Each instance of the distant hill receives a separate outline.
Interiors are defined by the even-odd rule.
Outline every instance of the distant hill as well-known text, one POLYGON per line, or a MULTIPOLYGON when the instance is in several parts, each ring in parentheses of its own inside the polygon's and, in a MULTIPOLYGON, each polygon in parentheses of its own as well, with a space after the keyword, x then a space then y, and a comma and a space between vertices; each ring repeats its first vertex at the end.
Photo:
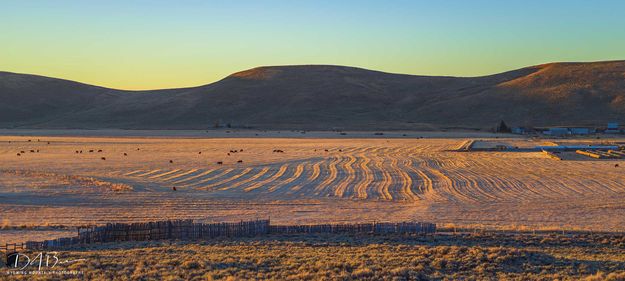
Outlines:
POLYGON ((555 63, 535 66, 483 77, 442 77, 393 74, 349 67, 316 65, 260 67, 233 74, 217 82, 200 87, 146 91, 123 91, 88 85, 65 80, 29 75, 0 72, 0 128, 79 128, 172 129, 207 129, 215 124, 268 129, 346 129, 358 130, 470 128, 487 129, 496 125, 500 119, 513 126, 582 125, 600 125, 610 121, 625 123, 625 61, 588 63, 555 63))

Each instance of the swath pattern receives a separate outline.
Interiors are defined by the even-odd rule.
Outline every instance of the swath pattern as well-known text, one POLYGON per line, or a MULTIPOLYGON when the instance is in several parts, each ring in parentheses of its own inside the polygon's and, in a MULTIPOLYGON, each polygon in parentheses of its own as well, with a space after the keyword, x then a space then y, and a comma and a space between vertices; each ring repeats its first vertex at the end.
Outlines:
POLYGON ((199 169, 190 169, 192 170, 188 170, 181 173, 175 174, 165 178, 163 178, 163 180, 168 181, 178 179, 180 178, 196 172, 199 169))
POLYGON ((225 177, 221 180, 217 182, 211 184, 198 187, 198 189, 209 189, 234 181, 244 176, 249 173, 252 169, 253 168, 246 168, 235 174, 229 177, 225 177))
MULTIPOLYGON (((415 217, 432 218, 443 223, 530 227, 564 227, 623 231, 625 224, 623 210, 625 195, 625 159, 588 159, 572 153, 575 158, 556 161, 542 153, 502 151, 484 152, 473 151, 453 152, 466 140, 445 138, 407 139, 311 139, 312 133, 301 139, 271 138, 186 139, 160 138, 88 138, 63 137, 49 145, 8 142, 19 137, 0 136, 0 149, 8 152, 0 155, 0 185, 4 187, 0 212, 9 213, 19 209, 21 215, 11 217, 11 225, 40 225, 44 223, 72 225, 171 219, 184 217, 204 220, 261 217, 265 214, 289 217, 284 221, 343 221, 349 219, 378 219, 403 220, 415 217), (280 148, 284 153, 272 152, 280 148)), ((484 137, 485 141, 522 147, 542 145, 547 141, 484 137)), ((563 144, 600 142, 595 140, 564 139, 557 142, 563 144)), ((623 142, 622 138, 602 141, 623 142)))
POLYGON ((376 191, 378 195, 378 198, 385 200, 392 200, 393 198, 389 190, 389 189, 393 182, 391 175, 388 170, 384 166, 384 158, 377 158, 375 161, 375 166, 377 169, 377 171, 382 177, 377 186, 376 191))
MULTIPOLYGON (((323 197, 368 200, 412 201, 491 202, 504 202, 512 199, 526 202, 541 199, 572 198, 583 198, 600 192, 604 194, 619 194, 625 190, 624 183, 617 181, 607 183, 595 178, 590 178, 582 171, 576 169, 577 162, 559 161, 558 166, 571 170, 569 174, 560 174, 555 166, 540 163, 551 160, 528 153, 528 157, 514 157, 499 162, 497 157, 506 158, 513 154, 495 153, 464 153, 450 151, 468 143, 460 140, 458 143, 448 142, 437 145, 433 142, 414 145, 405 144, 401 145, 330 148, 328 152, 318 148, 317 157, 287 161, 255 166, 228 166, 205 169, 198 167, 194 169, 173 168, 169 169, 135 169, 127 171, 118 171, 120 175, 145 181, 159 182, 166 186, 190 187, 206 191, 222 191, 248 193, 253 191, 256 196, 267 196, 296 195, 306 197, 323 197), (557 176, 544 176, 552 174, 557 176)), ((298 148, 290 151, 305 153, 306 149, 298 148)), ((273 158, 279 159, 274 153, 273 158)))
POLYGON ((324 175, 324 179, 315 189, 315 194, 319 195, 320 194, 324 191, 328 189, 331 183, 336 180, 338 174, 337 165, 342 159, 341 157, 334 157, 334 158, 331 163, 327 166, 328 173, 324 175))
POLYGON ((348 186, 349 185, 354 181, 356 175, 352 165, 356 162, 357 158, 351 155, 348 156, 349 160, 344 163, 342 167, 343 170, 345 175, 343 181, 339 182, 335 190, 335 196, 339 197, 343 197, 344 193, 348 186))
POLYGON ((192 176, 180 179, 177 180, 172 183, 177 184, 189 182, 193 183, 193 181, 199 178, 203 177, 216 171, 216 170, 211 169, 209 170, 202 171, 202 172, 192 176))
POLYGON ((368 166, 368 165, 371 161, 370 157, 363 156, 363 160, 360 165, 359 167, 362 172, 364 175, 364 179, 356 184, 355 187, 357 195, 357 198, 362 199, 366 199, 368 196, 367 189, 370 187, 374 180, 373 174, 371 170, 368 166))
POLYGON ((265 167, 262 169, 257 173, 251 177, 244 180, 233 183, 226 187, 220 188, 220 190, 227 190, 236 188, 254 181, 260 178, 267 173, 270 169, 270 167, 265 167))
POLYGON ((296 168, 292 176, 284 180, 273 186, 268 189, 270 192, 274 192, 280 188, 289 184, 300 178, 304 170, 304 164, 300 163, 296 168))
POLYGON ((253 184, 245 188, 244 191, 249 192, 259 188, 273 183, 283 176, 288 167, 288 165, 282 165, 277 171, 274 175, 269 178, 259 182, 253 184))
POLYGON ((184 187, 196 187, 208 182, 218 179, 227 175, 236 170, 232 168, 228 168, 228 169, 221 170, 220 172, 216 174, 193 182, 193 183, 181 185, 184 187))
POLYGON ((152 179, 160 178, 164 176, 170 175, 179 171, 180 171, 180 169, 177 169, 173 170, 159 174, 150 176, 149 178, 152 179))

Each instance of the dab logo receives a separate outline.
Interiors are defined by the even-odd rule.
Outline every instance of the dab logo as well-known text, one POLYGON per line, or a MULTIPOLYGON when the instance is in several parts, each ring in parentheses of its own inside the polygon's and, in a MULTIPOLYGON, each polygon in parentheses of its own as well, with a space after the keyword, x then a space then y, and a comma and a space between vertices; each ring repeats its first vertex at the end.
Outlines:
POLYGON ((58 257, 58 252, 40 252, 30 256, 23 253, 18 252, 6 253, 6 266, 11 269, 16 269, 23 270, 30 266, 35 267, 39 270, 43 269, 51 269, 55 267, 60 261, 58 257))

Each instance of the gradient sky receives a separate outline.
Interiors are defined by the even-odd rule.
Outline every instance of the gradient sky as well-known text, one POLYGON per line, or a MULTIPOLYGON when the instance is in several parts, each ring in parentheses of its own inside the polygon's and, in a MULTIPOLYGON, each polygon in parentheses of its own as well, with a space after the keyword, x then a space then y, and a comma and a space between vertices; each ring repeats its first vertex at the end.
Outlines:
POLYGON ((109 0, 105 1, 61 0, 0 0, 0 70, 58 77, 104 86, 125 89, 151 89, 202 85, 218 80, 234 72, 265 65, 306 64, 331 64, 355 66, 390 72, 429 75, 478 76, 554 61, 588 61, 625 59, 625 1, 573 1, 569 0, 517 1, 417 1, 313 0, 163 1, 109 0))

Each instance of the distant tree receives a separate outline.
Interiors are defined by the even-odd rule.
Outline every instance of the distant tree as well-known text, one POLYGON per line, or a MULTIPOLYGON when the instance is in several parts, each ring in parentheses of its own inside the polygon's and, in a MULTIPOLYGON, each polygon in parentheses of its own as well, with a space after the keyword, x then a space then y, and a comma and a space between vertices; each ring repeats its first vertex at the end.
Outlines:
POLYGON ((495 132, 500 133, 509 133, 511 132, 511 128, 507 126, 505 122, 502 119, 497 126, 496 125, 495 132))

